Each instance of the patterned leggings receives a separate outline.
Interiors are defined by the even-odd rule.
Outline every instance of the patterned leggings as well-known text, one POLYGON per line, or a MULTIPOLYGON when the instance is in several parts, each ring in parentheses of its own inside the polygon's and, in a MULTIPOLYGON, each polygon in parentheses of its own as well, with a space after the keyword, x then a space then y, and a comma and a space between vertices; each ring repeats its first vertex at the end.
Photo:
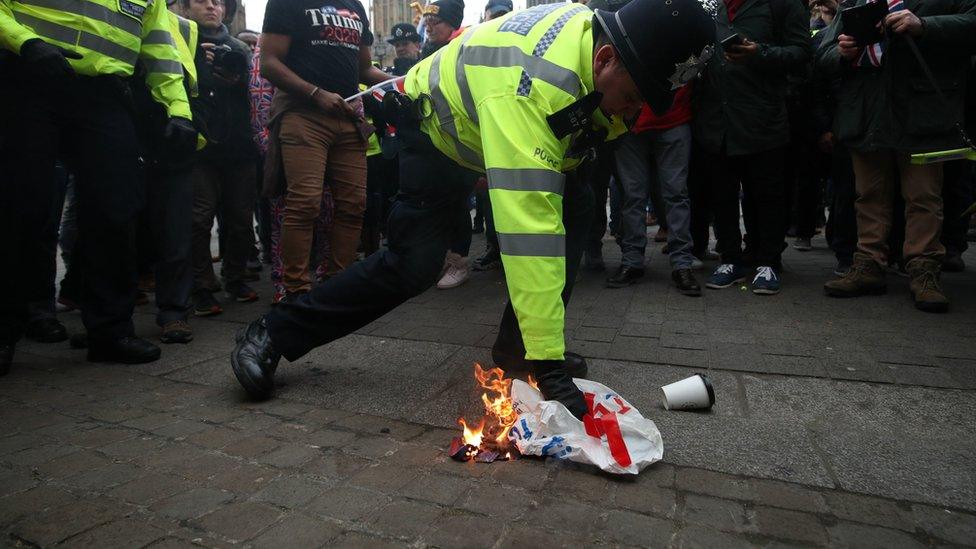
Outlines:
MULTIPOLYGON (((329 233, 333 223, 334 204, 332 191, 330 187, 326 184, 323 189, 320 207, 320 212, 315 222, 313 230, 313 244, 311 252, 310 266, 315 266, 315 283, 322 282, 328 270, 328 262, 330 255, 329 233)), ((283 265, 281 255, 281 227, 285 209, 285 196, 280 196, 269 199, 270 205, 271 227, 271 279, 274 291, 272 303, 278 303, 286 294, 285 286, 283 282, 283 265)))

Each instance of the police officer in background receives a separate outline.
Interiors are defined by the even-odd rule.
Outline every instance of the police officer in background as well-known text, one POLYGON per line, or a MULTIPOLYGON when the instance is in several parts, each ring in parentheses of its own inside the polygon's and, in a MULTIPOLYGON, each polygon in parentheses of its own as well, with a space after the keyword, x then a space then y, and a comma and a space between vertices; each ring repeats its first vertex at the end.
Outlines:
POLYGON ((696 75, 714 40, 714 23, 698 0, 634 0, 614 15, 575 4, 544 4, 474 27, 409 71, 405 83, 406 95, 399 97, 399 130, 406 143, 400 154, 401 190, 390 216, 389 248, 366 258, 292 302, 284 304, 247 326, 230 358, 236 377, 253 398, 268 397, 274 389, 274 374, 281 356, 293 361, 317 347, 356 330, 430 287, 437 279, 454 229, 454 206, 472 191, 456 174, 463 169, 486 170, 511 302, 505 310, 493 354, 504 369, 515 368, 534 373, 544 398, 559 401, 579 419, 588 412, 584 397, 571 379, 586 375, 586 362, 565 352, 564 329, 565 303, 582 254, 582 239, 594 209, 589 187, 565 175, 594 144, 627 130, 620 121, 637 113, 645 99, 657 113, 669 109, 675 88, 696 75))
POLYGON ((403 76, 411 67, 417 63, 420 57, 421 47, 421 38, 414 25, 407 23, 398 23, 391 29, 391 38, 386 41, 394 47, 396 54, 393 67, 386 70, 395 76, 403 76))
POLYGON ((58 3, 58 10, 45 0, 0 0, 0 80, 4 81, 0 95, 0 234, 4 235, 0 276, 0 373, 7 373, 23 327, 27 302, 35 299, 37 278, 29 261, 55 198, 55 161, 62 158, 75 175, 79 205, 81 298, 82 316, 89 338, 88 360, 141 363, 157 360, 160 348, 135 336, 132 317, 137 282, 131 223, 144 201, 144 182, 137 138, 125 78, 132 76, 139 60, 147 67, 145 79, 154 99, 165 108, 168 119, 163 132, 175 155, 193 147, 197 135, 190 121, 190 109, 183 86, 183 72, 170 30, 165 3, 132 0, 116 3, 76 2, 58 3))

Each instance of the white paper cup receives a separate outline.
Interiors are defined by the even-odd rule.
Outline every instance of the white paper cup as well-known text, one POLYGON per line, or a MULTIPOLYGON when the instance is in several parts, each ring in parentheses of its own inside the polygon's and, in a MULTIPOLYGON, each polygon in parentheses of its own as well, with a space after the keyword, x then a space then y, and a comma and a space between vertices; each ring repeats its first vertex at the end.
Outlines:
POLYGON ((667 410, 700 409, 709 409, 715 402, 714 390, 709 379, 704 374, 696 374, 687 378, 662 387, 664 398, 664 405, 667 410))

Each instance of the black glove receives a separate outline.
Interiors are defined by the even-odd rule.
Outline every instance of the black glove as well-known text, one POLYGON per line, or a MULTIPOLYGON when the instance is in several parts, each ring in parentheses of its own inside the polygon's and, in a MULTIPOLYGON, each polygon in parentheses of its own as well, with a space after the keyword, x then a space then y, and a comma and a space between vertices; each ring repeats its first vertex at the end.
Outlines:
POLYGON ((36 38, 25 41, 20 48, 20 57, 25 61, 25 65, 30 72, 36 76, 51 82, 59 82, 74 76, 75 72, 66 59, 82 59, 81 55, 76 52, 70 51, 48 43, 40 39, 36 38))
POLYGON ((539 389, 545 399, 557 401, 563 404, 576 418, 581 420, 589 411, 583 394, 575 384, 569 370, 565 366, 563 361, 550 360, 548 361, 529 361, 532 365, 539 389))
POLYGON ((163 135, 170 161, 177 162, 190 156, 196 150, 197 136, 197 131, 192 122, 186 118, 178 117, 171 117, 168 121, 163 135))

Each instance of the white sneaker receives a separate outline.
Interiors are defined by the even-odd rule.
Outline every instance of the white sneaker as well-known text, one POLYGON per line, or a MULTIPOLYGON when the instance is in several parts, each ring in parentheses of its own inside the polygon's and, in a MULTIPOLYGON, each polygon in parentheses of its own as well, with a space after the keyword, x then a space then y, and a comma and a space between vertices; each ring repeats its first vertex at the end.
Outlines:
POLYGON ((449 253, 447 258, 448 266, 445 272, 437 284, 437 289, 451 289, 459 286, 468 280, 470 275, 467 259, 458 255, 453 253, 449 253))

